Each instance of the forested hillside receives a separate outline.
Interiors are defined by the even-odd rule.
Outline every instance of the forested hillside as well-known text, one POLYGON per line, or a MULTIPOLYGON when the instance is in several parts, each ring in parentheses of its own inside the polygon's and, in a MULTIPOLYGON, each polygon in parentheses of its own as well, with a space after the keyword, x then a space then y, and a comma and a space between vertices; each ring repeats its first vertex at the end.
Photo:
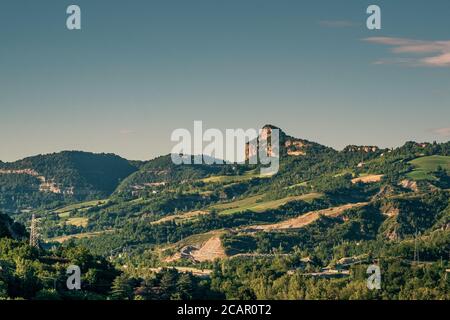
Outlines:
POLYGON ((91 199, 96 199, 109 196, 116 188, 122 180, 137 170, 136 166, 127 160, 111 154, 96 154, 74 151, 66 151, 59 153, 31 157, 11 163, 0 163, 0 208, 6 211, 14 211, 52 205, 67 202, 73 202, 91 199))
POLYGON ((79 254, 87 259, 82 267, 85 284, 82 291, 85 298, 134 299, 193 299, 204 298, 261 299, 449 299, 450 215, 450 143, 423 143, 409 142, 395 149, 351 145, 339 151, 302 139, 295 138, 281 132, 280 172, 272 176, 260 175, 260 165, 173 165, 169 154, 146 162, 130 162, 113 155, 95 155, 78 152, 71 152, 28 158, 16 163, 0 165, 1 206, 12 217, 0 216, 0 235, 3 239, 0 261, 10 265, 3 296, 35 299, 40 297, 73 298, 60 286, 52 289, 42 272, 49 267, 54 278, 63 270, 47 266, 48 261, 60 260, 64 266, 79 254), (26 231, 20 224, 29 226, 32 213, 36 216, 40 231, 41 249, 30 248, 26 243, 26 231), (366 269, 371 263, 381 267, 383 283, 380 290, 369 290, 366 285, 366 269), (16 254, 33 266, 33 290, 29 293, 16 283, 24 280, 16 254), (103 280, 93 277, 91 272, 101 272, 103 280))

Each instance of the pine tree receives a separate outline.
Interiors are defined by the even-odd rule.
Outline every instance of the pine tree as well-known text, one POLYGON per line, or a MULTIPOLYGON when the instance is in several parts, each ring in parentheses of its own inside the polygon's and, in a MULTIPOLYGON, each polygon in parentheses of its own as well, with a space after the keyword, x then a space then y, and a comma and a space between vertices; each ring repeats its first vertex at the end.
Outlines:
POLYGON ((133 293, 134 289, 128 276, 124 274, 121 275, 117 277, 116 277, 112 284, 111 295, 112 298, 118 300, 132 300, 133 298, 133 293))
POLYGON ((161 298, 164 299, 169 299, 175 291, 176 289, 176 284, 178 276, 178 273, 176 269, 164 269, 160 272, 162 272, 162 276, 160 282, 160 287, 162 294, 161 298))
POLYGON ((193 278, 191 274, 187 273, 180 275, 176 285, 177 291, 180 295, 181 299, 186 300, 192 299, 193 293, 193 278))

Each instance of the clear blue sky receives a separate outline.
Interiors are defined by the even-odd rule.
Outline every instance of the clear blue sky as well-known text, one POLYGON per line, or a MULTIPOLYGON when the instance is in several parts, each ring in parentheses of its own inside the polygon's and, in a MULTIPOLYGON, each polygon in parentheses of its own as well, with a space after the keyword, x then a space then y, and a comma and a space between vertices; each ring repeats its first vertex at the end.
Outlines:
POLYGON ((131 159, 148 159, 171 151, 170 133, 177 128, 192 128, 194 120, 203 120, 206 127, 225 128, 258 128, 267 123, 279 126, 291 135, 312 140, 339 149, 348 144, 374 144, 386 147, 402 145, 407 140, 430 141, 448 141, 450 133, 450 64, 446 61, 450 53, 450 0, 421 1, 405 0, 390 1, 332 0, 325 1, 271 0, 143 0, 116 1, 96 0, 43 0, 37 1, 1 0, 0 8, 0 160, 10 161, 34 154, 76 149, 97 152, 112 152, 131 159), (82 8, 82 31, 68 31, 65 26, 66 7, 76 3, 82 8), (379 4, 382 10, 382 31, 370 31, 365 27, 366 9, 369 4, 379 4))

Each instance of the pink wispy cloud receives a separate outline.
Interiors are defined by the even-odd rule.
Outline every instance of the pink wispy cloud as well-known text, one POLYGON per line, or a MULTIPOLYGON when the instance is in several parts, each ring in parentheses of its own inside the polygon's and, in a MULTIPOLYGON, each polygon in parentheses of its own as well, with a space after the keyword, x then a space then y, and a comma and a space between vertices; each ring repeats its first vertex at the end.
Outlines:
POLYGON ((443 127, 445 128, 441 128, 433 129, 432 132, 433 133, 440 136, 445 137, 450 137, 450 127, 443 127))
POLYGON ((349 28, 358 26, 358 24, 352 21, 348 20, 322 20, 318 22, 322 27, 335 28, 349 28))
POLYGON ((135 132, 133 131, 135 130, 125 129, 121 129, 119 132, 120 135, 129 135, 135 132))
POLYGON ((415 57, 388 59, 380 60, 375 63, 377 64, 404 64, 416 66, 441 67, 450 67, 450 41, 433 41, 409 39, 404 38, 386 37, 370 37, 363 40, 373 43, 391 46, 393 47, 392 52, 396 54, 411 54, 415 57), (420 58, 416 56, 420 54, 420 58))

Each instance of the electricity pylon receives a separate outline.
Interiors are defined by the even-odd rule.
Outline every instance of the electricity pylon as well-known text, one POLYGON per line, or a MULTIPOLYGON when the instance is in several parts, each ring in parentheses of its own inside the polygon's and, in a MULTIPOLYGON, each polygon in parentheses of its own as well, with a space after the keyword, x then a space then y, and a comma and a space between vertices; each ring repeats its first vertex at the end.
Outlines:
POLYGON ((34 213, 32 216, 30 231, 30 246, 37 248, 39 248, 39 242, 38 223, 34 213))

